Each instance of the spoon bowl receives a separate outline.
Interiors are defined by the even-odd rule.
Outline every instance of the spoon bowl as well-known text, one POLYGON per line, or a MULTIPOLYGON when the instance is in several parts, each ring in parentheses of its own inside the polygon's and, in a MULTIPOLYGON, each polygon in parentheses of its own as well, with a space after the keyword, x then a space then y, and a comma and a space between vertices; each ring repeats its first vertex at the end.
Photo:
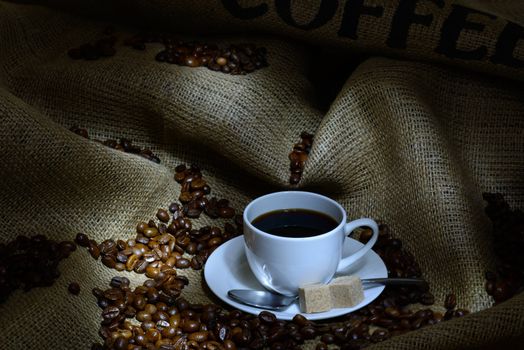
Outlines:
POLYGON ((277 310, 288 307, 290 305, 298 299, 298 296, 287 296, 267 291, 243 289, 236 289, 228 291, 228 296, 233 299, 241 303, 259 308, 271 310, 277 310))

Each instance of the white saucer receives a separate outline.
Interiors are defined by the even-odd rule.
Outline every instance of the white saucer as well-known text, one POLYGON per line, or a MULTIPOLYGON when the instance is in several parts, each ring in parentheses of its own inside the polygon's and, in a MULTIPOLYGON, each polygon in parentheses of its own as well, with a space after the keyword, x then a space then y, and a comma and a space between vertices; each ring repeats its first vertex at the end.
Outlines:
MULTIPOLYGON (((226 293, 231 289, 244 289, 265 290, 250 271, 244 252, 244 239, 241 235, 223 244, 213 252, 207 260, 204 270, 204 278, 212 292, 225 302, 233 307, 248 313, 257 315, 264 309, 244 305, 229 298, 226 293)), ((302 314, 310 320, 318 320, 331 318, 346 314, 361 308, 376 299, 384 289, 384 285, 364 289, 364 300, 359 304, 350 308, 339 308, 320 313, 301 313, 297 301, 285 309, 277 311, 272 311, 279 319, 290 320, 297 314, 302 314)), ((356 275, 362 278, 387 278, 387 269, 383 261, 374 251, 370 250, 358 261, 342 273, 356 275)), ((359 249, 363 244, 353 239, 345 239, 344 256, 359 249)))

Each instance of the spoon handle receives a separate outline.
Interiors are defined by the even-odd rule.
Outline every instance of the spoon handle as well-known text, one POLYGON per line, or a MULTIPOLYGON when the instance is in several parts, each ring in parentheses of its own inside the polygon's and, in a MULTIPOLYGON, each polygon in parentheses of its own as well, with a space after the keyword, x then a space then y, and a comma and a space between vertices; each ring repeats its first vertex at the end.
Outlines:
POLYGON ((422 285, 427 283, 424 279, 412 278, 372 278, 368 279, 363 279, 361 280, 363 284, 371 284, 392 285, 422 285))

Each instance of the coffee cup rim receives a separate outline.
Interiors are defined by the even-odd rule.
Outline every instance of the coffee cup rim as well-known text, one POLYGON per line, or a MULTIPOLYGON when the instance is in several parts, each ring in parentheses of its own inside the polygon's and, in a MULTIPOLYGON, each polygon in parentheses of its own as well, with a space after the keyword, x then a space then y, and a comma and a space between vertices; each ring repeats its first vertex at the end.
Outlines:
MULTIPOLYGON (((251 230, 264 237, 282 241, 291 242, 299 240, 306 240, 310 241, 322 239, 329 235, 339 231, 346 223, 347 217, 345 209, 336 201, 326 196, 314 192, 304 191, 277 191, 279 192, 274 192, 263 195, 252 200, 244 209, 243 216, 244 223, 248 225, 251 230), (259 229, 253 225, 251 221, 247 219, 248 212, 252 207, 252 205, 255 205, 257 200, 262 199, 266 199, 275 196, 283 195, 285 194, 292 194, 309 195, 329 202, 335 206, 339 210, 342 215, 342 217, 339 221, 336 227, 331 230, 321 234, 309 237, 284 237, 270 234, 259 229)), ((308 208, 296 208, 299 209, 310 209, 308 208)), ((286 209, 285 207, 280 209, 286 209)))

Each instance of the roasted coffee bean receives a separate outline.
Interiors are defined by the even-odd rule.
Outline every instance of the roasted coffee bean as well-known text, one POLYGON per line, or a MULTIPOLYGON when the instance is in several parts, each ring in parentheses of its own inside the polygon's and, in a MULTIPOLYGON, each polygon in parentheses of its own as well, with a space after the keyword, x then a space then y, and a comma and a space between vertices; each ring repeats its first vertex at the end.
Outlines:
POLYGON ((141 222, 137 224, 137 228, 136 229, 137 233, 142 234, 143 234, 146 229, 149 228, 148 224, 144 222, 141 222))
POLYGON ((312 325, 308 325, 303 327, 300 329, 300 332, 304 339, 313 339, 317 335, 316 330, 312 325))
POLYGON ((310 321, 304 316, 300 314, 296 314, 292 319, 293 322, 297 325, 301 327, 308 325, 310 321))
POLYGON ((68 289, 69 293, 70 293, 74 295, 78 295, 80 292, 80 285, 76 282, 72 282, 68 285, 68 289))
POLYGON ((230 207, 220 207, 222 208, 218 208, 218 215, 222 218, 230 218, 234 217, 235 213, 234 209, 230 207))
POLYGON ((127 339, 123 337, 118 337, 113 344, 113 348, 116 350, 127 350, 128 348, 128 339, 127 339))
POLYGON ((188 339, 191 340, 195 341, 199 343, 205 342, 208 338, 208 332, 206 331, 199 331, 189 334, 188 339))
POLYGON ((184 269, 190 267, 190 260, 189 260, 185 258, 180 258, 176 260, 175 267, 178 268, 184 269))
POLYGON ((103 309, 105 308, 110 305, 109 304, 110 302, 106 299, 100 299, 97 301, 97 305, 101 308, 103 309))
POLYGON ((159 220, 166 223, 169 221, 170 217, 167 211, 163 209, 158 209, 157 213, 156 215, 159 220))
POLYGON ((89 245, 89 240, 88 236, 82 233, 78 233, 75 238, 75 242, 80 246, 84 247, 88 247, 89 245))
POLYGON ((104 291, 100 290, 102 289, 97 288, 93 288, 92 290, 92 294, 98 299, 102 298, 104 294, 104 291))
POLYGON ((182 330, 187 333, 192 333, 198 331, 200 328, 200 324, 198 321, 189 319, 184 319, 183 321, 182 319, 181 326, 182 330))
POLYGON ((169 318, 169 314, 167 312, 158 310, 157 312, 153 314, 153 320, 157 322, 160 321, 164 321, 170 323, 168 322, 169 318))
POLYGON ((147 261, 143 260, 138 260, 133 270, 134 271, 137 273, 141 274, 145 273, 146 270, 148 266, 149 265, 147 261))
POLYGON ((105 255, 100 259, 105 266, 110 268, 114 268, 116 264, 116 262, 111 256, 105 255))
POLYGON ((370 229, 366 229, 361 232, 359 237, 359 241, 365 244, 366 243, 371 239, 373 231, 370 229))
POLYGON ((198 218, 202 212, 201 209, 193 208, 189 208, 186 213, 186 216, 190 218, 198 218))
POLYGON ((136 315, 136 319, 141 322, 147 321, 151 321, 152 319, 152 315, 149 313, 145 311, 139 311, 136 315))
POLYGON ((157 260, 159 260, 162 254, 161 252, 157 253, 156 251, 148 251, 143 254, 142 255, 142 259, 148 263, 152 263, 156 261, 157 260))
POLYGON ((126 263, 126 270, 129 271, 133 271, 136 266, 139 260, 139 256, 135 254, 132 254, 128 259, 126 263))
MULTIPOLYGON (((149 227, 145 229, 143 234, 144 234, 145 237, 150 238, 157 236, 159 233, 157 229, 158 228, 151 227, 149 227)), ((148 239, 146 243, 143 244, 147 244, 149 241, 148 239)))
POLYGON ((152 343, 156 342, 156 341, 160 340, 161 336, 160 332, 155 328, 150 327, 147 331, 145 336, 148 341, 152 343))
POLYGON ((120 263, 125 264, 127 262, 128 258, 128 256, 122 251, 120 252, 118 252, 116 256, 116 261, 120 263))
POLYGON ((122 291, 120 289, 114 288, 112 288, 105 291, 104 291, 103 295, 106 299, 111 301, 115 301, 123 299, 124 295, 122 291))
POLYGON ((135 295, 133 303, 134 308, 138 310, 142 310, 144 309, 147 302, 144 296, 140 295, 135 295))
POLYGON ((109 306, 105 308, 102 313, 102 318, 103 316, 104 320, 112 320, 116 318, 120 314, 120 310, 117 307, 113 306, 109 306))
POLYGON ((146 280, 143 284, 143 286, 147 287, 149 290, 149 288, 153 288, 157 285, 156 281, 152 279, 150 279, 146 280))
POLYGON ((147 292, 148 301, 152 303, 156 303, 156 302, 160 301, 167 302, 160 298, 161 296, 160 292, 157 289, 153 288, 149 288, 147 292))
POLYGON ((179 211, 179 206, 178 204, 173 202, 169 206, 169 212, 171 212, 173 214, 178 211, 179 211))
POLYGON ((420 328, 423 324, 425 320, 424 318, 420 317, 421 318, 416 318, 415 320, 411 322, 411 329, 415 330, 420 328))
POLYGON ((146 268, 146 272, 145 273, 148 278, 155 278, 159 275, 160 271, 159 269, 154 267, 150 265, 146 268))
POLYGON ((68 241, 63 241, 59 243, 58 246, 59 251, 62 258, 65 258, 69 257, 70 254, 76 250, 76 245, 74 242, 68 241))
POLYGON ((187 203, 191 201, 192 197, 191 193, 188 191, 184 191, 183 193, 182 191, 179 197, 180 202, 185 203, 187 203))
POLYGON ((207 184, 206 185, 206 181, 201 178, 197 178, 192 181, 190 187, 192 191, 199 190, 203 189, 207 184))
POLYGON ((175 181, 179 182, 180 183, 185 179, 186 175, 184 172, 176 172, 174 177, 175 181))
POLYGON ((275 322, 277 318, 276 318, 275 314, 272 313, 268 311, 263 311, 259 313, 258 318, 263 322, 267 324, 271 324, 275 322))
POLYGON ((96 260, 99 258, 100 254, 100 250, 97 243, 93 240, 90 240, 88 246, 88 251, 92 257, 96 260))
POLYGON ((453 294, 448 294, 445 299, 445 303, 444 304, 445 308, 449 310, 450 309, 454 309, 456 306, 456 296, 453 294))
POLYGON ((190 263, 191 268, 195 270, 199 270, 202 269, 203 265, 202 259, 198 256, 194 256, 191 260, 190 263))
POLYGON ((115 270, 119 271, 120 272, 125 270, 126 268, 124 263, 116 263, 115 266, 115 270))
POLYGON ((121 288, 129 286, 130 282, 129 279, 125 277, 116 276, 112 278, 110 282, 110 286, 116 288, 121 288))
POLYGON ((210 247, 215 247, 221 244, 223 240, 222 239, 221 237, 214 237, 210 239, 209 239, 207 243, 207 246, 210 247))
POLYGON ((289 182, 291 185, 295 185, 299 183, 301 178, 301 175, 296 173, 294 173, 290 175, 289 182))
POLYGON ((105 240, 99 245, 100 253, 103 255, 116 255, 116 254, 118 251, 116 246, 116 242, 113 240, 105 240))
POLYGON ((389 307, 385 308, 384 312, 388 317, 393 318, 398 318, 400 315, 400 313, 398 309, 392 307, 389 307))

